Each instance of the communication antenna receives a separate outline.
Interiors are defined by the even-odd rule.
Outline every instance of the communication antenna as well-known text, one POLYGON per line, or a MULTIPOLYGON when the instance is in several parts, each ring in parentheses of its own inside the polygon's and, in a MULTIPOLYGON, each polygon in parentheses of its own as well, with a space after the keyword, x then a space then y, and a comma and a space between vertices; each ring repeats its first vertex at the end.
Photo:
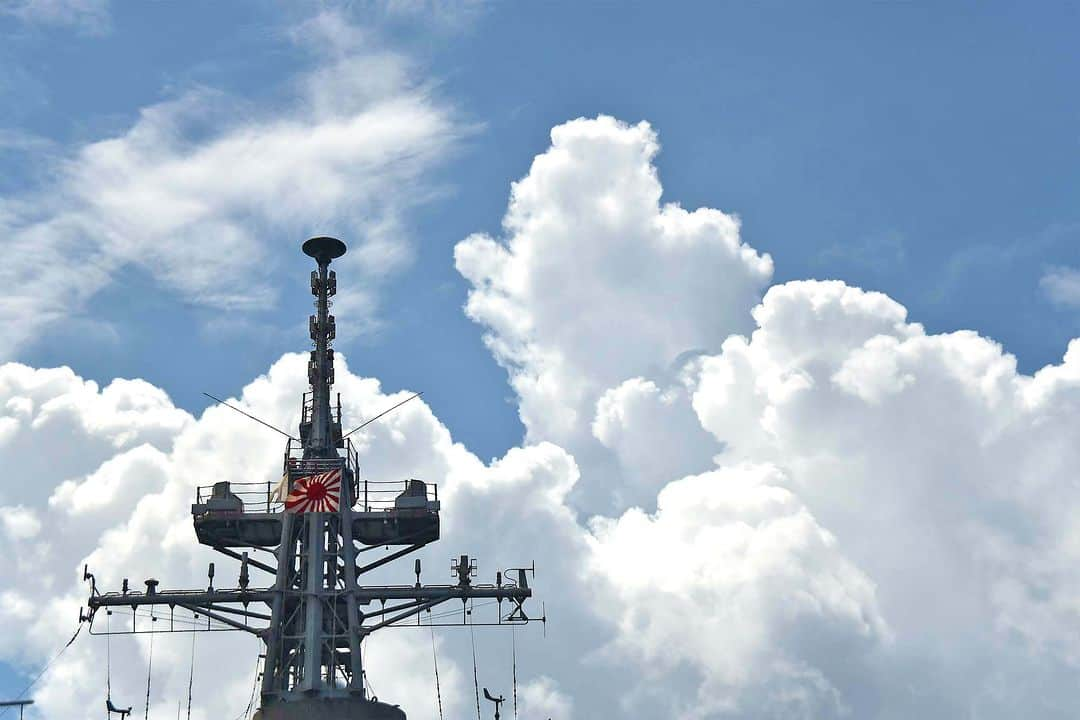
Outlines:
POLYGON ((286 432, 234 406, 229 403, 214 396, 208 393, 204 392, 202 394, 217 402, 219 404, 231 409, 280 434, 299 443, 299 438, 295 438, 286 432))
POLYGON ((364 422, 360 425, 342 436, 344 438, 346 438, 403 405, 412 400, 423 395, 423 392, 418 392, 396 404, 379 414, 364 422))

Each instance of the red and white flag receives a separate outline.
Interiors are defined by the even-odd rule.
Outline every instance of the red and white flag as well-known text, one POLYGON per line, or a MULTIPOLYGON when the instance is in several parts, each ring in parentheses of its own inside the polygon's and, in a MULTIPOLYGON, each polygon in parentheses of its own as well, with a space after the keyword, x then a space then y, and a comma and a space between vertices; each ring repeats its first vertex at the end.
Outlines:
POLYGON ((341 485, 341 469, 336 469, 325 473, 298 478, 294 483, 291 491, 285 499, 285 510, 300 513, 307 512, 331 512, 338 511, 341 485))

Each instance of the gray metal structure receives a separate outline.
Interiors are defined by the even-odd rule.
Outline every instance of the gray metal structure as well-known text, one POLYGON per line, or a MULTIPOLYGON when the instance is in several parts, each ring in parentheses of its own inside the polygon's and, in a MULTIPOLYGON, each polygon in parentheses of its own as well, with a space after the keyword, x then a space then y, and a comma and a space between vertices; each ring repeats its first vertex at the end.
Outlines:
POLYGON ((358 581, 366 573, 416 551, 440 537, 437 486, 413 478, 397 484, 362 481, 357 455, 341 425, 340 398, 333 403, 335 317, 329 312, 337 277, 328 266, 347 251, 344 242, 321 236, 303 243, 303 251, 318 263, 310 278, 317 313, 308 320, 313 347, 308 365, 309 392, 303 396, 299 437, 287 441, 282 478, 289 489, 298 478, 334 470, 342 471, 341 498, 337 512, 289 512, 271 491, 271 483, 220 483, 198 490, 191 512, 198 541, 241 563, 238 586, 230 589, 214 589, 214 565, 210 564, 210 586, 205 590, 160 591, 158 580, 147 579, 145 592, 131 591, 125 578, 121 592, 99 593, 93 574, 84 572, 91 589, 86 616, 95 635, 93 620, 99 609, 131 608, 132 628, 106 631, 116 633, 209 630, 240 630, 255 634, 265 641, 260 710, 255 716, 264 720, 299 718, 405 720, 404 712, 367 695, 361 649, 364 639, 377 630, 405 625, 517 624, 530 622, 523 603, 532 594, 524 567, 498 573, 494 585, 474 584, 475 562, 464 554, 451 565, 456 582, 448 585, 422 585, 420 560, 414 562, 415 584, 367 587, 358 581), (474 599, 497 600, 497 616, 493 622, 477 622, 466 608, 474 599), (429 610, 454 599, 462 602, 461 620, 436 622, 429 610), (254 567, 276 576, 272 587, 251 588, 248 569, 254 567), (151 606, 150 630, 138 628, 139 607, 151 606), (272 555, 263 562, 233 548, 249 548, 272 555), (360 558, 382 549, 384 555, 363 563, 360 558))
POLYGON ((19 718, 22 720, 25 707, 34 704, 33 700, 25 699, 27 700, 0 701, 0 708, 17 707, 19 708, 19 718))

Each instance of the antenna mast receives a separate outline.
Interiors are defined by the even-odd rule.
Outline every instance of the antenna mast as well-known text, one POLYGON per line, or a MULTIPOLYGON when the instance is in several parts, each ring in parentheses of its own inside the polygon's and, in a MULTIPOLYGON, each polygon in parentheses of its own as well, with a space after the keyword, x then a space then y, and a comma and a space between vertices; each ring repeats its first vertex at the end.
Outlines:
POLYGON ((302 247, 303 252, 316 260, 319 269, 311 273, 311 291, 316 297, 316 314, 309 318, 309 332, 314 345, 308 367, 309 382, 311 386, 312 406, 309 431, 304 440, 304 458, 337 458, 336 444, 341 435, 340 416, 335 423, 331 413, 330 388, 334 381, 333 352, 330 345, 336 334, 335 317, 329 314, 329 298, 336 294, 336 273, 328 269, 331 261, 345 254, 347 246, 338 239, 327 237, 316 237, 305 242, 302 247))
POLYGON ((303 251, 318 263, 310 278, 317 312, 308 319, 313 348, 308 365, 309 392, 304 393, 298 439, 287 440, 279 494, 272 493, 272 483, 221 482, 197 489, 192 515, 198 541, 241 563, 237 588, 216 590, 213 585, 214 569, 211 563, 207 590, 160 591, 156 580, 147 581, 145 592, 130 591, 125 578, 122 592, 99 593, 93 574, 83 572, 91 588, 88 617, 94 634, 93 618, 99 608, 131 608, 133 624, 126 630, 106 629, 104 634, 236 630, 255 634, 265 642, 259 720, 406 720, 401 708, 367 697, 360 645, 374 631, 394 627, 524 624, 531 621, 523 605, 531 595, 525 568, 516 570, 515 580, 499 572, 493 585, 474 584, 475 560, 464 554, 451 565, 456 584, 422 585, 420 561, 415 562, 416 584, 383 586, 360 585, 360 576, 418 550, 440 537, 438 486, 412 478, 401 482, 361 482, 357 451, 342 433, 340 400, 333 402, 335 318, 329 311, 337 280, 329 264, 347 251, 344 243, 334 238, 316 237, 303 243, 303 251), (461 619, 420 621, 427 610, 453 599, 462 601, 461 619), (463 609, 472 599, 496 599, 499 610, 491 622, 480 621, 463 609), (167 606, 169 623, 139 625, 136 608, 150 606, 153 621, 167 614, 154 608, 167 606), (250 587, 250 568, 274 575, 273 586, 258 588, 250 587), (259 561, 233 548, 249 548, 274 554, 276 565, 259 561), (382 556, 361 564, 358 554, 386 548, 382 556))

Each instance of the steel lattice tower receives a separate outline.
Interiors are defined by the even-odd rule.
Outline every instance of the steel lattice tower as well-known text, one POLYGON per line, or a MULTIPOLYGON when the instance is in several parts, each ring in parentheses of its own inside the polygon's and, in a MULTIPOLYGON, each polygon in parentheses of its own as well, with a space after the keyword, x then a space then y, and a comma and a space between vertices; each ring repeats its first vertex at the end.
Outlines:
POLYGON ((175 629, 175 609, 189 612, 209 629, 231 629, 252 632, 266 641, 258 717, 264 720, 317 719, 405 720, 404 711, 366 696, 360 644, 375 630, 419 622, 425 611, 450 600, 496 599, 499 607, 497 623, 479 623, 463 612, 461 621, 441 624, 510 624, 530 622, 522 604, 531 594, 524 568, 514 568, 515 580, 497 573, 495 585, 474 585, 475 563, 465 554, 453 564, 456 585, 421 585, 419 560, 415 562, 416 584, 366 587, 358 582, 362 575, 423 547, 439 537, 439 504, 436 485, 413 479, 395 483, 361 482, 357 455, 342 428, 340 399, 333 403, 335 317, 330 314, 331 299, 336 293, 336 275, 328 266, 347 251, 344 242, 321 236, 304 242, 303 251, 318 263, 310 279, 316 310, 308 322, 313 348, 308 365, 309 392, 303 398, 299 437, 288 439, 278 496, 271 493, 271 483, 220 483, 199 489, 191 511, 198 540, 241 563, 238 588, 214 589, 212 563, 207 591, 158 591, 158 580, 147 580, 145 592, 130 591, 126 579, 122 592, 99 593, 93 575, 85 573, 91 584, 88 619, 92 622, 99 608, 132 608, 134 625, 127 632, 139 632, 134 610, 143 606, 169 606, 170 632, 175 629), (300 479, 337 470, 341 476, 339 509, 331 512, 292 512, 282 509, 281 496, 300 479), (272 587, 250 588, 250 566, 275 575, 272 587), (248 548, 274 555, 275 567, 232 548, 248 548), (384 547, 390 552, 361 566, 357 554, 384 547), (252 603, 268 605, 269 613, 251 609, 252 603))

